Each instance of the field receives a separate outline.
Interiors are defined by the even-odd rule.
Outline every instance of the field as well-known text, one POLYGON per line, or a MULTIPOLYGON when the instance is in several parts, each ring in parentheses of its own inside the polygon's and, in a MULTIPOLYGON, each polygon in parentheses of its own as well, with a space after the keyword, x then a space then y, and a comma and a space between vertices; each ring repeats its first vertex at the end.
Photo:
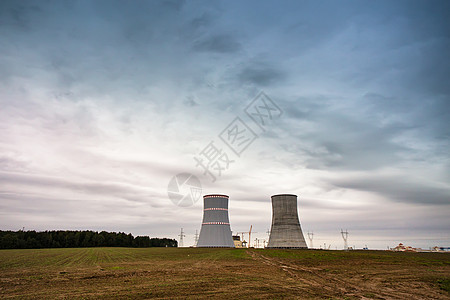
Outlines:
POLYGON ((226 249, 175 248, 75 248, 69 249, 0 250, 0 299, 29 298, 85 298, 131 298, 221 298, 226 299, 253 298, 342 299, 450 299, 450 254, 440 253, 397 253, 382 251, 348 251, 226 249))

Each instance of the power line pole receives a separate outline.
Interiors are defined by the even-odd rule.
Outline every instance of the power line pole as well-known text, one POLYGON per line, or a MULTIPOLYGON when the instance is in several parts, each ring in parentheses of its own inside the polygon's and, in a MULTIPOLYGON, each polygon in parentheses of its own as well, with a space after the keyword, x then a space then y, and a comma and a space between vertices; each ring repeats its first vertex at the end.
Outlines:
POLYGON ((348 239, 348 233, 347 228, 345 232, 344 233, 343 229, 341 229, 341 234, 344 241, 344 250, 348 250, 348 245, 347 241, 348 239))
POLYGON ((179 246, 179 247, 183 247, 184 245, 182 244, 184 244, 183 240, 184 242, 183 238, 185 237, 184 231, 183 233, 183 228, 181 228, 181 232, 178 236, 180 237, 179 246))
POLYGON ((309 232, 309 230, 307 234, 310 241, 310 247, 313 248, 313 238, 314 234, 313 232, 309 232))
POLYGON ((199 235, 198 234, 198 230, 196 230, 195 237, 194 247, 196 247, 198 242, 199 235))

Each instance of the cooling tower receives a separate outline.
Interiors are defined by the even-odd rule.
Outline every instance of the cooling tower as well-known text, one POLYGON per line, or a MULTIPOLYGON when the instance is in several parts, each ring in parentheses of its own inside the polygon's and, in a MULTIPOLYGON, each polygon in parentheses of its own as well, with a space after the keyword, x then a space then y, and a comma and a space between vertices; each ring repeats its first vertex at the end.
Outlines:
POLYGON ((272 195, 272 222, 269 240, 267 248, 308 248, 304 238, 299 221, 297 209, 297 196, 288 194, 272 195))
POLYGON ((207 195, 203 196, 204 202, 203 219, 200 233, 197 245, 197 247, 235 247, 232 237, 232 233, 230 227, 228 212, 228 203, 229 197, 225 195, 214 194, 212 195, 207 195))

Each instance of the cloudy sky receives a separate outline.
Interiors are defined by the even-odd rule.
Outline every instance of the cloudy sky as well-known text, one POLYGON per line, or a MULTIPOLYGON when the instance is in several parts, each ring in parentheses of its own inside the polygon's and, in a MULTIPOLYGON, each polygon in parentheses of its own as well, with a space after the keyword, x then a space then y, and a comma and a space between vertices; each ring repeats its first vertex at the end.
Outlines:
POLYGON ((314 244, 342 248, 340 229, 348 229, 350 246, 385 249, 401 242, 417 247, 450 246, 450 2, 444 1, 284 1, 102 1, 13 1, 0 1, 0 228, 14 230, 86 229, 129 232, 139 235, 176 238, 182 226, 186 233, 185 244, 192 244, 195 230, 201 230, 202 200, 188 207, 177 206, 168 197, 168 183, 178 173, 192 173, 201 181, 202 193, 223 193, 230 196, 230 220, 233 231, 246 231, 253 224, 254 236, 264 240, 271 221, 271 194, 292 193, 299 195, 298 208, 303 231, 314 231, 314 244), (257 137, 238 157, 219 136, 237 116, 257 137), (272 119, 263 130, 245 112, 245 108, 263 91, 282 111, 282 115, 272 119), (211 142, 233 161, 213 180, 195 160, 211 142))

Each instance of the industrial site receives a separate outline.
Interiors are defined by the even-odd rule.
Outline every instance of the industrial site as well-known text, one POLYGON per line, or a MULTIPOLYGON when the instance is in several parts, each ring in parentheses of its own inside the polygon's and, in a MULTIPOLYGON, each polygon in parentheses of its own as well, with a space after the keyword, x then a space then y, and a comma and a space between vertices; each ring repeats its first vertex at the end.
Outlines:
MULTIPOLYGON (((215 194, 203 196, 204 204, 202 225, 196 247, 222 247, 241 248, 250 247, 251 239, 251 226, 248 234, 248 242, 244 240, 244 232, 242 236, 236 235, 232 235, 229 218, 228 207, 229 198, 227 195, 215 194)), ((271 197, 272 201, 273 214, 271 230, 267 248, 294 249, 306 249, 308 248, 303 235, 298 216, 297 207, 297 196, 288 194, 279 194, 271 197)))
MULTIPOLYGON (((310 243, 308 248, 300 223, 297 201, 297 195, 289 194, 280 194, 271 196, 272 212, 272 217, 271 228, 267 231, 268 235, 268 240, 256 238, 253 243, 251 238, 253 225, 250 225, 249 231, 232 233, 228 206, 229 196, 221 194, 211 194, 203 196, 203 219, 201 225, 200 235, 196 230, 195 237, 195 244, 189 247, 224 248, 240 248, 307 249, 313 249, 313 232, 306 232, 310 243)), ((400 243, 394 247, 388 247, 388 251, 407 252, 437 252, 450 253, 450 247, 439 246, 429 247, 429 249, 416 248, 400 243)), ((358 250, 348 245, 348 230, 339 230, 343 240, 343 246, 340 250, 358 250)), ((182 227, 179 236, 179 247, 184 247, 184 241, 185 233, 182 227)), ((323 248, 321 244, 318 249, 331 250, 331 244, 324 243, 323 248)), ((367 246, 359 250, 370 250, 367 246)), ((338 250, 338 246, 332 250, 338 250)))

